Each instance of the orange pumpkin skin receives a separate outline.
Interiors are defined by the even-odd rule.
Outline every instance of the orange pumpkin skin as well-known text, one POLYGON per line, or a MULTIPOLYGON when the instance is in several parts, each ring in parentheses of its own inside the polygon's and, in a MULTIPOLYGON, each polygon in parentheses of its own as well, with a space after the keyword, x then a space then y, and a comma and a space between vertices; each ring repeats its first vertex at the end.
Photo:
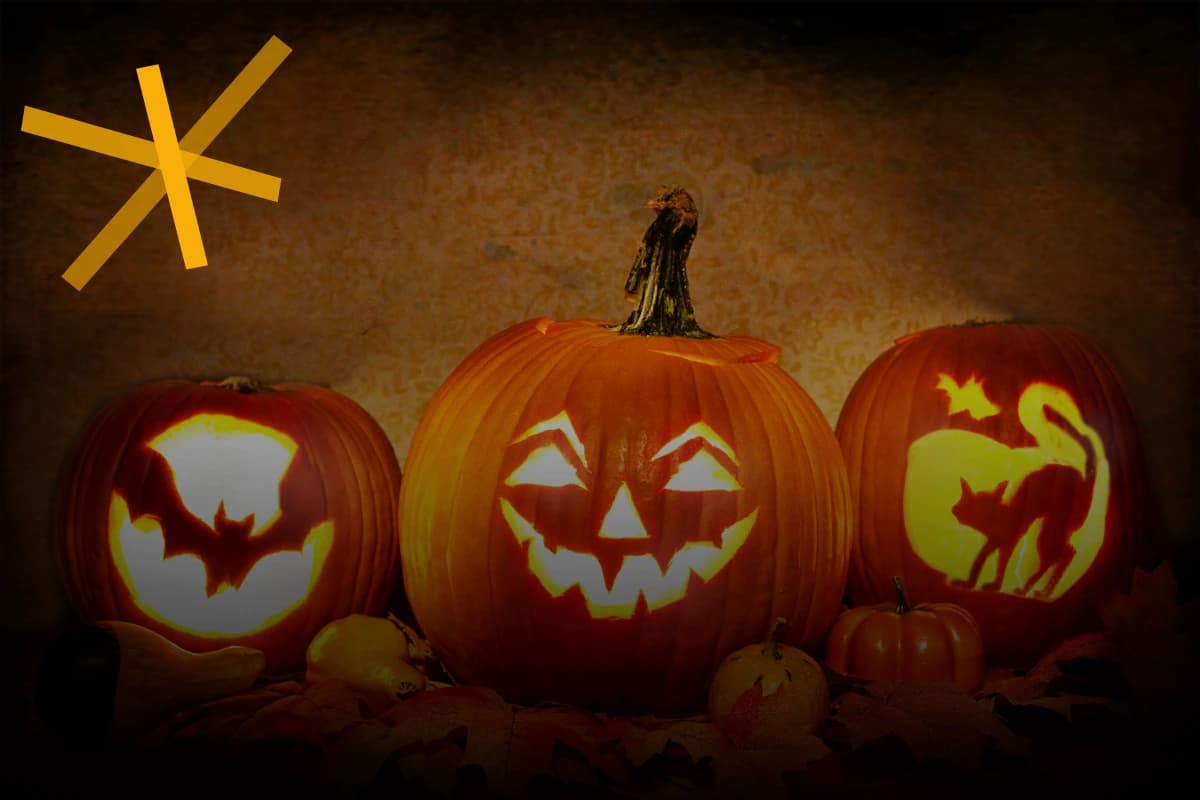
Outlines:
POLYGON ((804 390, 776 363, 778 348, 747 336, 706 339, 618 334, 598 321, 536 319, 515 325, 484 342, 453 372, 429 404, 410 444, 400 502, 401 550, 405 590, 421 628, 440 658, 460 681, 492 686, 514 702, 553 700, 613 711, 644 713, 703 710, 709 678, 726 654, 758 639, 774 617, 791 619, 789 645, 818 647, 840 607, 850 546, 849 491, 833 432, 804 390), (650 570, 665 570, 693 542, 714 551, 722 542, 744 534, 744 540, 707 580, 692 572, 676 598, 649 602, 646 595, 619 591, 638 582, 632 558, 650 570), (674 490, 668 485, 682 465, 696 457, 736 478, 737 490, 674 490), (526 479, 531 455, 547 445, 572 468, 546 486, 526 479), (583 565, 556 584, 533 574, 534 563, 560 551, 571 551, 583 565), (618 515, 640 536, 603 537, 616 507, 637 513, 618 515), (594 579, 599 569, 616 578, 611 598, 594 579), (660 458, 658 452, 682 435, 686 442, 660 458))
POLYGON ((909 608, 901 590, 899 602, 847 609, 839 616, 830 632, 825 648, 825 661, 831 667, 847 675, 866 680, 892 681, 898 683, 951 682, 970 694, 981 685, 984 668, 983 642, 977 625, 971 614, 960 606, 948 603, 925 603, 909 608))
POLYGON ((1066 326, 996 323, 940 327, 902 338, 869 366, 853 387, 835 426, 855 494, 857 531, 847 590, 854 606, 885 602, 892 594, 892 576, 899 576, 913 596, 963 606, 978 620, 989 663, 1025 668, 1062 638, 1097 624, 1094 611, 1100 599, 1128 585, 1143 541, 1144 463, 1132 412, 1113 364, 1093 341, 1066 326))
POLYGON ((269 672, 301 667, 309 640, 325 623, 352 613, 381 614, 395 584, 398 564, 394 506, 401 478, 398 461, 385 433, 368 413, 346 396, 316 385, 289 384, 261 387, 245 378, 220 382, 158 381, 139 386, 108 403, 87 423, 64 465, 56 498, 56 550, 70 603, 85 620, 122 620, 140 624, 197 653, 237 643, 264 651, 269 672))

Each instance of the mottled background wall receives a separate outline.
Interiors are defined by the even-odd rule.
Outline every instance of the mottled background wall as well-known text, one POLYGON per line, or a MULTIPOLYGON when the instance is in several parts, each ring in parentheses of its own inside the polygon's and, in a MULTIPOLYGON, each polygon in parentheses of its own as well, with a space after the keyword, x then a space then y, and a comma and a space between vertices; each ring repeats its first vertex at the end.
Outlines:
POLYGON ((912 8, 781 4, 758 7, 566 4, 561 6, 164 4, 142 8, 103 3, 55 5, 3 4, 3 453, 2 610, 4 626, 28 629, 50 624, 64 611, 47 526, 53 478, 70 439, 97 405, 136 383, 163 377, 211 378, 234 374, 325 383, 355 398, 383 423, 402 461, 423 405, 455 364, 490 333, 534 315, 619 319, 628 312, 621 285, 650 214, 640 206, 661 182, 676 181, 695 194, 702 216, 690 270, 699 319, 710 331, 758 335, 783 346, 783 366, 809 390, 833 424, 856 375, 898 335, 941 323, 1005 316, 1076 324, 1108 348, 1125 376, 1142 425, 1156 494, 1152 522, 1165 549, 1183 561, 1196 551, 1198 304, 1198 166, 1197 12, 1195 4, 912 8), (282 177, 278 205, 195 182, 191 187, 210 266, 185 272, 167 203, 160 205, 81 293, 59 276, 147 174, 147 169, 19 133, 24 104, 149 138, 135 69, 160 63, 177 128, 183 132, 273 34, 294 50, 206 154, 282 177))

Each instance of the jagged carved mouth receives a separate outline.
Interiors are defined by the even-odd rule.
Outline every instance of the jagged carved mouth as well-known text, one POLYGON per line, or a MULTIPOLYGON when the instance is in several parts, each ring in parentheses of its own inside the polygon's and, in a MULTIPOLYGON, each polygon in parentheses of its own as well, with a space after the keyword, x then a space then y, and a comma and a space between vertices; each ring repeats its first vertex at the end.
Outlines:
POLYGON ((595 555, 575 551, 562 547, 551 549, 530 521, 518 512, 508 500, 500 499, 501 513, 519 543, 526 547, 529 570, 554 598, 561 597, 573 587, 578 587, 593 618, 631 619, 642 601, 650 613, 684 599, 693 573, 706 583, 725 568, 746 542, 757 518, 757 508, 722 530, 719 544, 698 541, 685 544, 673 555, 664 571, 652 554, 625 555, 609 586, 606 582, 600 562, 595 555))

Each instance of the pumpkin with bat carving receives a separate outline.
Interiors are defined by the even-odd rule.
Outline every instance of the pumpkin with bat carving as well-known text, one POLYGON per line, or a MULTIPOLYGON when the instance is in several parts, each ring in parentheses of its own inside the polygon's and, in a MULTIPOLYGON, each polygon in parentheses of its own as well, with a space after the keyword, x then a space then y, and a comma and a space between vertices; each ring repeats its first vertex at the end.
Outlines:
POLYGON ((401 558, 406 595, 433 650, 459 681, 489 685, 514 702, 561 701, 614 712, 702 711, 710 677, 726 654, 757 640, 775 617, 790 618, 789 643, 817 647, 840 608, 849 553, 850 499, 845 469, 830 426, 804 390, 777 363, 779 347, 745 336, 716 337, 698 327, 688 294, 684 263, 696 230, 697 210, 686 192, 671 186, 647 205, 657 211, 625 288, 640 304, 623 326, 588 320, 531 319, 486 340, 457 367, 430 401, 409 448, 400 502, 401 558))
POLYGON ((262 386, 244 377, 217 382, 159 381, 144 384, 113 400, 89 421, 64 467, 56 502, 57 552, 70 602, 88 620, 123 620, 143 624, 189 650, 205 651, 236 643, 264 651, 270 671, 301 667, 309 640, 325 623, 352 613, 380 613, 395 582, 397 551, 394 506, 401 482, 398 461, 385 433, 363 408, 335 391, 306 383, 262 386))
POLYGON ((954 603, 971 611, 980 626, 989 663, 1025 667, 1064 637, 1093 624, 1098 600, 1129 583, 1143 538, 1144 466, 1132 411, 1113 363, 1095 342, 1072 328, 1047 324, 979 323, 930 329, 901 339, 869 366, 851 390, 836 426, 856 497, 858 528, 847 591, 856 606, 885 602, 893 593, 893 575, 924 600, 954 603))

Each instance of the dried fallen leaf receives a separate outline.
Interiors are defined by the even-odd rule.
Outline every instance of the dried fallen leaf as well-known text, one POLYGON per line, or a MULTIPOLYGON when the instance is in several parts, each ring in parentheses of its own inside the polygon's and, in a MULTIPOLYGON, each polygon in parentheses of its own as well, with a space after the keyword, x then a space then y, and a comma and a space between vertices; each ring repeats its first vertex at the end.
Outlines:
POLYGON ((1052 683, 1063 676, 1063 665, 1081 659, 1116 662, 1118 654, 1113 642, 1100 632, 1092 632, 1067 639, 1047 653, 1031 668, 1022 675, 1016 675, 1008 669, 994 669, 985 674, 984 683, 976 693, 978 697, 1001 695, 1013 702, 1024 702, 1045 697, 1052 683))
POLYGON ((262 709, 285 697, 297 695, 303 688, 296 680, 264 685, 240 694, 203 704, 173 715, 160 729, 162 737, 173 740, 184 740, 229 737, 249 718, 262 709))
POLYGON ((1189 683, 1200 667, 1200 633, 1196 630, 1200 617, 1200 603, 1179 604, 1177 583, 1170 562, 1164 561, 1151 572, 1136 570, 1130 593, 1116 595, 1100 607, 1106 633, 1113 642, 1119 654, 1120 673, 1137 697, 1148 702, 1163 703, 1190 691, 1189 683))
POLYGON ((349 729, 339 737, 330 750, 330 773, 337 785, 352 789, 362 788, 377 774, 381 765, 394 755, 406 779, 424 783, 432 790, 444 783, 452 762, 453 769, 476 764, 497 781, 503 773, 512 731, 514 712, 512 707, 491 689, 459 686, 426 691, 397 704, 380 716, 349 729), (454 758, 449 754, 455 751, 459 754, 454 758))
POLYGON ((1038 698, 1025 702, 1020 705, 1033 706, 1047 709, 1061 716, 1069 722, 1073 719, 1072 709, 1081 706, 1099 706, 1120 714, 1127 714, 1140 710, 1139 706, 1130 703, 1103 697, 1076 695, 1058 695, 1060 696, 1038 698))
POLYGON ((364 697, 370 694, 345 682, 333 680, 305 683, 300 694, 288 694, 261 708, 246 720, 236 731, 236 738, 245 741, 275 738, 299 738, 320 746, 326 737, 336 734, 364 718, 364 711, 370 712, 370 708, 364 697))
POLYGON ((601 775, 613 782, 624 782, 629 780, 622 753, 616 746, 606 722, 593 713, 569 706, 549 705, 518 709, 515 716, 505 780, 508 788, 522 793, 532 780, 539 776, 547 776, 566 784, 595 785, 601 775))
POLYGON ((423 662, 433 661, 435 657, 431 646, 428 641, 421 637, 414 628, 404 622, 394 614, 389 613, 387 619, 402 631, 408 643, 408 660, 413 663, 419 664, 423 662))
POLYGON ((1153 570, 1148 572, 1140 568, 1135 570, 1131 588, 1128 593, 1118 594, 1101 604, 1100 611, 1106 632, 1118 638, 1131 635, 1153 633, 1172 633, 1179 630, 1188 610, 1177 603, 1178 586, 1170 562, 1164 560, 1153 570))
POLYGON ((906 744, 919 761, 943 760, 957 767, 974 768, 988 748, 995 747, 1008 754, 1025 755, 1028 742, 1014 734, 987 707, 949 683, 892 684, 888 682, 872 682, 866 686, 867 694, 847 693, 838 700, 833 719, 848 732, 850 745, 856 748, 892 733, 906 744))
POLYGON ((733 746, 715 758, 714 767, 718 788, 726 793, 758 797, 784 797, 788 789, 785 773, 804 771, 809 763, 827 756, 832 752, 826 743, 808 730, 796 727, 794 716, 789 710, 789 698, 778 696, 784 692, 802 692, 799 688, 782 684, 773 695, 764 696, 759 685, 753 686, 740 695, 727 715, 722 719, 720 727, 733 746))
POLYGON ((607 722, 608 737, 619 741, 626 757, 633 767, 640 767, 655 756, 663 753, 673 745, 685 751, 693 762, 698 763, 706 759, 711 759, 727 748, 723 735, 714 723, 701 716, 673 719, 642 716, 638 717, 614 717, 607 722))

